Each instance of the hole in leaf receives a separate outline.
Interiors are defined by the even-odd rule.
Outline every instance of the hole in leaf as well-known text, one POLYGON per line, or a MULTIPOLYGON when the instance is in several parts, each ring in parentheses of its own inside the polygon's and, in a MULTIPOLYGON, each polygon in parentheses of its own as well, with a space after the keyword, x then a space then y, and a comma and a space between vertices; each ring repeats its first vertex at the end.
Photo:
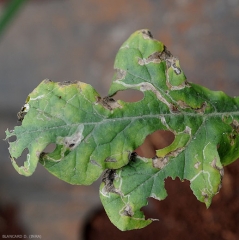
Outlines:
POLYGON ((156 150, 158 150, 166 147, 170 145, 174 140, 174 135, 173 133, 169 131, 158 130, 153 133, 147 136, 143 144, 136 149, 135 151, 139 156, 143 157, 152 158, 156 156, 156 150))
MULTIPOLYGON (((182 181, 177 177, 176 179, 171 179, 173 178, 169 177, 164 180, 165 182, 165 188, 167 192, 168 196, 164 199, 158 200, 152 197, 148 198, 148 204, 140 209, 143 211, 146 219, 151 218, 155 218, 160 220, 161 224, 166 224, 171 219, 177 219, 180 223, 181 219, 187 219, 188 216, 192 216, 192 211, 190 206, 197 206, 193 208, 195 211, 195 217, 200 214, 201 208, 198 206, 202 205, 197 200, 190 188, 190 182, 186 180, 182 181)), ((178 227, 172 225, 171 228, 178 227)))
POLYGON ((54 151, 56 147, 56 143, 52 143, 48 144, 44 150, 43 151, 43 152, 48 153, 50 153, 54 151))
POLYGON ((17 138, 15 134, 14 136, 9 137, 7 140, 7 141, 11 142, 15 142, 17 138))
POLYGON ((144 214, 145 215, 145 219, 153 218, 154 219, 160 219, 161 217, 160 213, 161 212, 157 211, 157 207, 156 207, 159 202, 159 200, 157 200, 151 197, 149 197, 148 199, 147 197, 148 205, 145 206, 140 209, 144 214))
POLYGON ((144 98, 144 94, 140 91, 132 89, 128 89, 123 91, 118 91, 113 97, 116 101, 119 100, 121 100, 127 102, 137 102, 143 99, 144 98))
POLYGON ((18 166, 23 166, 25 161, 27 161, 27 155, 29 152, 29 150, 28 149, 24 149, 20 157, 16 159, 16 162, 18 166))

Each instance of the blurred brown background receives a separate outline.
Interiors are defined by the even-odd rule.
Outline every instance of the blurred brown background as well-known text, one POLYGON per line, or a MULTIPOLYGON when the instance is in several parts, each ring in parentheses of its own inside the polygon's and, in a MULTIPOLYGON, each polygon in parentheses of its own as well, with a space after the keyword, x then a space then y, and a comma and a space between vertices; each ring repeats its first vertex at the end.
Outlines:
MULTIPOLYGON (((180 59, 181 65, 189 81, 201 84, 211 89, 224 91, 231 96, 238 95, 239 77, 239 0, 216 0, 212 1, 200 0, 133 0, 129 1, 91 0, 54 0, 42 1, 32 0, 27 3, 7 30, 0 42, 0 139, 6 138, 4 132, 7 128, 12 129, 17 123, 16 114, 23 104, 28 94, 45 78, 57 81, 79 80, 93 85, 102 96, 107 95, 113 73, 113 62, 118 49, 131 33, 139 29, 146 28, 150 29, 155 37, 165 43, 169 50, 180 59)), ((236 162, 227 168, 221 193, 216 196, 211 208, 207 211, 203 204, 197 202, 189 189, 188 183, 180 183, 167 180, 166 185, 169 190, 169 197, 159 204, 150 200, 151 204, 146 210, 151 217, 156 217, 161 220, 142 230, 120 233, 109 223, 101 211, 97 217, 93 216, 94 211, 100 204, 98 193, 99 182, 87 187, 69 185, 53 177, 39 165, 32 177, 28 178, 18 175, 13 168, 8 157, 7 142, 0 141, 0 234, 32 234, 41 235, 43 239, 104 239, 165 239, 239 239, 239 163, 236 162)), ((162 144, 170 138, 154 135, 151 139, 154 143, 162 144)), ((136 97, 122 94, 122 98, 129 101, 136 97)), ((4 7, 0 4, 0 14, 4 7)))

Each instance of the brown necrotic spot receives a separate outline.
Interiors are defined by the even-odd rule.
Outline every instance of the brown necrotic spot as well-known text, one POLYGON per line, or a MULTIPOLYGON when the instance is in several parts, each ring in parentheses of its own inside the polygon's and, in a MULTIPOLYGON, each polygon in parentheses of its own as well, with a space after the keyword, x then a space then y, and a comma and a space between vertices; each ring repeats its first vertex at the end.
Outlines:
POLYGON ((208 194, 203 191, 202 190, 202 195, 204 198, 204 202, 208 202, 209 198, 208 194))
POLYGON ((29 104, 28 103, 30 99, 29 95, 24 105, 21 109, 17 114, 18 121, 22 122, 25 116, 29 109, 29 104))
POLYGON ((72 84, 76 84, 78 81, 65 81, 61 82, 58 82, 58 85, 61 86, 67 86, 72 84))
POLYGON ((130 205, 128 203, 123 209, 121 212, 121 215, 132 217, 134 214, 134 213, 130 205))
POLYGON ((180 100, 178 101, 177 102, 178 106, 183 109, 190 109, 194 110, 198 113, 205 113, 206 107, 207 107, 207 103, 205 102, 203 102, 201 106, 197 108, 194 108, 187 104, 186 102, 180 100))
POLYGON ((167 69, 171 67, 174 71, 176 75, 182 74, 181 73, 182 71, 181 70, 177 65, 176 67, 176 62, 178 59, 174 57, 171 53, 167 48, 168 47, 164 46, 164 50, 162 52, 159 57, 161 60, 166 62, 167 69))
POLYGON ((96 102, 97 104, 101 104, 104 108, 111 111, 112 110, 116 108, 122 108, 122 106, 117 102, 119 101, 116 101, 112 98, 108 96, 103 98, 97 97, 97 101, 96 102))
POLYGON ((161 52, 156 52, 152 54, 147 58, 145 58, 141 59, 143 58, 138 58, 138 61, 139 65, 146 65, 150 63, 159 63, 161 62, 160 55, 161 57, 161 52))
POLYGON ((101 168, 102 166, 96 161, 92 159, 91 161, 90 159, 90 162, 91 164, 101 168))
POLYGON ((176 63, 172 63, 172 65, 171 66, 177 76, 178 75, 181 73, 181 69, 180 68, 176 66, 176 63))
POLYGON ((166 155, 163 157, 157 157, 157 156, 153 158, 152 157, 153 165, 156 169, 157 168, 161 169, 165 167, 169 161, 171 157, 175 157, 174 158, 178 156, 185 148, 183 146, 182 148, 178 148, 175 150, 170 152, 166 155))
POLYGON ((135 161, 135 157, 136 158, 138 154, 135 152, 130 152, 128 157, 129 161, 135 161))
POLYGON ((63 143, 65 147, 72 149, 76 148, 81 142, 82 141, 84 137, 83 135, 84 125, 82 124, 80 124, 74 133, 70 136, 68 136, 63 139, 63 143))
POLYGON ((153 167, 160 169, 164 168, 167 164, 169 160, 169 157, 163 157, 157 158, 159 157, 154 157, 153 159, 152 157, 153 167))
POLYGON ((111 157, 107 157, 105 160, 105 162, 117 162, 117 160, 116 159, 111 157))
POLYGON ((239 122, 234 119, 232 123, 231 122, 231 126, 235 131, 236 129, 237 134, 239 131, 239 122))
POLYGON ((143 38, 146 39, 153 39, 153 35, 152 34, 149 30, 145 29, 144 29, 140 31, 143 35, 143 38))
POLYGON ((207 103, 205 102, 203 102, 200 108, 196 108, 196 110, 195 108, 196 112, 201 113, 205 113, 205 110, 207 106, 207 103))
POLYGON ((194 166, 197 170, 201 164, 201 162, 196 162, 194 165, 194 166))
POLYGON ((113 181, 114 181, 117 175, 116 172, 117 171, 112 169, 109 169, 105 170, 102 177, 102 181, 105 185, 103 189, 103 192, 106 193, 115 193, 121 195, 120 191, 114 187, 113 181))
POLYGON ((116 69, 116 77, 115 81, 124 79, 127 73, 125 70, 120 69, 116 69))
POLYGON ((22 122, 24 118, 24 116, 27 114, 23 111, 23 107, 17 114, 18 121, 22 122))
POLYGON ((173 104, 170 104, 170 111, 173 113, 178 113, 181 111, 179 111, 177 106, 173 104))
MULTIPOLYGON (((159 57, 161 60, 166 61, 172 58, 173 58, 173 56, 169 50, 168 50, 166 46, 164 46, 164 50, 162 52, 159 57)), ((169 64, 169 63, 170 62, 166 63, 169 64)), ((171 64, 170 65, 171 67, 171 64)))
POLYGON ((219 171, 220 177, 220 183, 218 187, 218 193, 220 189, 221 189, 223 176, 224 176, 224 171, 223 167, 220 167, 216 165, 217 161, 217 160, 215 157, 211 163, 211 166, 218 171, 219 171))
POLYGON ((215 169, 220 171, 221 167, 220 169, 217 165, 216 166, 217 160, 215 157, 211 163, 211 166, 215 169))

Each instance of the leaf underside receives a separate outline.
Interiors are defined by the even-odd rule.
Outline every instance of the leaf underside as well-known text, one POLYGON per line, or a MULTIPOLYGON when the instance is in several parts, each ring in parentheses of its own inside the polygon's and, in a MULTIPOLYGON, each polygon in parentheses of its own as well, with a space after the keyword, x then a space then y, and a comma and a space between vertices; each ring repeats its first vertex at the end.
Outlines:
POLYGON ((141 228, 147 226, 154 219, 146 219, 140 209, 147 204, 147 198, 152 197, 159 200, 164 199, 167 195, 164 185, 164 179, 168 177, 190 180, 192 190, 198 200, 205 203, 208 208, 211 203, 212 197, 220 190, 223 173, 223 166, 231 163, 237 159, 239 155, 238 147, 239 115, 239 97, 232 98, 221 92, 211 91, 201 86, 188 82, 179 64, 178 59, 173 56, 162 43, 154 39, 148 30, 140 30, 131 35, 118 51, 115 62, 115 74, 107 97, 103 98, 89 85, 81 82, 69 83, 55 83, 49 80, 44 80, 28 97, 18 116, 22 124, 11 131, 6 130, 6 139, 16 135, 16 140, 9 143, 9 150, 14 168, 22 175, 30 176, 35 170, 39 161, 48 171, 57 177, 71 184, 81 184, 88 185, 94 182, 103 174, 100 190, 100 198, 111 221, 121 230, 127 230, 141 228), (145 137, 157 130, 169 130, 174 134, 175 138, 172 144, 165 148, 157 150, 154 159, 139 157, 133 151, 144 142, 145 137), (143 92, 144 97, 141 101, 130 103, 119 100, 115 101, 112 97, 118 92, 127 89, 135 89, 143 92), (28 148, 27 158, 23 166, 17 166, 16 159, 22 155, 23 150, 28 148), (48 153, 43 150, 53 142, 56 146, 53 152, 48 153))

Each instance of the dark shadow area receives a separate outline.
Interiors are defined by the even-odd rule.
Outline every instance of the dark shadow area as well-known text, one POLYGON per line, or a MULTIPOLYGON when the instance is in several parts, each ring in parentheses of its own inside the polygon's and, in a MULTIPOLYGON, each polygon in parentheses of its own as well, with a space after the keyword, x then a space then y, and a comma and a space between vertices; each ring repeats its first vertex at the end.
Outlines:
POLYGON ((0 239, 12 239, 8 237, 4 237, 7 235, 22 235, 27 234, 26 230, 22 225, 18 215, 19 215, 18 210, 19 209, 18 206, 16 206, 10 203, 6 204, 1 204, 0 202, 0 239))

